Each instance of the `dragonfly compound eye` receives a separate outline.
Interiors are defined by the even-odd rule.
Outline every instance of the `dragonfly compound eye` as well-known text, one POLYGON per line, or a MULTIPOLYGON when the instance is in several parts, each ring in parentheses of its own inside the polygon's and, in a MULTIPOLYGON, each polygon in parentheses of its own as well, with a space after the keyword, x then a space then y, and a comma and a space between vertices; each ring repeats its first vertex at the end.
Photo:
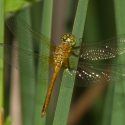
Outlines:
POLYGON ((70 43, 73 47, 76 43, 76 39, 74 35, 72 34, 64 34, 61 38, 62 41, 68 43, 70 43))

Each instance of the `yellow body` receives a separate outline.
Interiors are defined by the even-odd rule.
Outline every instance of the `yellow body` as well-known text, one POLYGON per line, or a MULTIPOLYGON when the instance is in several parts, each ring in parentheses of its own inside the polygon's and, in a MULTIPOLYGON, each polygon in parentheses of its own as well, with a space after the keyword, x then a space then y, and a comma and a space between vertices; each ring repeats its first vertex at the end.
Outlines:
POLYGON ((45 113, 48 106, 49 102, 53 87, 54 83, 58 73, 60 70, 62 66, 63 66, 67 67, 68 63, 68 59, 72 48, 72 46, 74 46, 76 42, 75 36, 72 34, 66 34, 62 36, 60 45, 57 47, 56 48, 53 58, 53 64, 54 70, 50 83, 46 96, 42 111, 41 116, 43 117, 45 113))

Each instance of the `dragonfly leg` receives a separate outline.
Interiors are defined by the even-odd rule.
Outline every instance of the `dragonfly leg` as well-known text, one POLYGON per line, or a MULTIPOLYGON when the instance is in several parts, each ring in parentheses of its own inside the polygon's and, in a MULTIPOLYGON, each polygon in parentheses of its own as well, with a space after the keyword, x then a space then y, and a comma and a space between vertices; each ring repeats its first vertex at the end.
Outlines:
POLYGON ((71 54, 76 57, 78 58, 79 56, 79 54, 77 54, 72 51, 71 50, 71 54))
POLYGON ((74 46, 73 45, 72 50, 75 50, 80 49, 80 46, 74 46))
POLYGON ((64 63, 63 65, 65 68, 69 68, 69 59, 67 59, 64 63))
POLYGON ((71 71, 75 69, 71 67, 70 68, 69 58, 68 58, 64 65, 65 68, 69 71, 71 71))
POLYGON ((79 57, 80 47, 81 46, 76 46, 72 48, 71 53, 73 56, 78 57, 79 57))

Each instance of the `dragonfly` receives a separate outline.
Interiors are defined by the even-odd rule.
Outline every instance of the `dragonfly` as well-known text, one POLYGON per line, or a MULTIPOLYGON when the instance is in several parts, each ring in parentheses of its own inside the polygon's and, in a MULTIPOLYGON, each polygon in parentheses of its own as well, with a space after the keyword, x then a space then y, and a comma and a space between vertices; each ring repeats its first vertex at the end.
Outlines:
MULTIPOLYGON (((25 46, 29 48, 28 50, 23 49, 19 47, 15 46, 7 45, 9 44, 0 43, 0 49, 4 48, 5 53, 4 54, 4 58, 3 57, 1 53, 0 58, 4 59, 8 64, 22 71, 21 72, 33 78, 35 77, 33 70, 34 65, 32 56, 33 57, 40 62, 42 62, 39 68, 47 70, 46 65, 48 65, 48 61, 50 63, 53 70, 53 72, 51 76, 50 84, 46 95, 45 100, 41 114, 42 118, 45 115, 49 102, 54 84, 58 73, 59 73, 60 69, 62 68, 66 69, 67 72, 72 75, 74 72, 76 76, 75 84, 76 86, 85 87, 100 85, 104 83, 103 81, 110 82, 108 81, 113 82, 121 80, 121 78, 125 77, 125 64, 109 63, 111 59, 115 58, 119 55, 125 53, 125 35, 121 35, 105 40, 101 41, 97 43, 93 43, 84 42, 80 45, 76 47, 76 40, 75 35, 71 34, 72 33, 67 33, 62 36, 60 40, 60 44, 58 46, 53 43, 49 38, 44 35, 40 33, 39 33, 32 28, 22 19, 16 14, 12 12, 8 12, 4 15, 7 17, 5 20, 7 26, 12 33, 18 40, 19 37, 19 42, 23 44, 23 46, 25 46), (27 56, 26 57, 26 58, 20 61, 22 62, 25 67, 22 69, 19 68, 20 65, 19 61, 18 54, 27 56), (50 52, 50 54, 38 50, 40 46, 46 50, 50 52), (32 42, 33 44, 33 50, 35 51, 30 51, 31 47, 32 42), (79 58, 79 62, 78 62, 74 59, 75 58, 79 58), (73 59, 69 57, 74 56, 74 57, 73 59), (21 42, 25 40, 28 42, 21 42), (99 61, 102 63, 97 63, 97 61, 99 61), (108 62, 102 62, 106 60, 108 62), (12 59, 14 58, 15 60, 12 59)), ((44 72, 42 71, 37 79, 41 79, 41 76, 44 76, 44 72)), ((80 41, 83 41, 81 37, 80 41)))

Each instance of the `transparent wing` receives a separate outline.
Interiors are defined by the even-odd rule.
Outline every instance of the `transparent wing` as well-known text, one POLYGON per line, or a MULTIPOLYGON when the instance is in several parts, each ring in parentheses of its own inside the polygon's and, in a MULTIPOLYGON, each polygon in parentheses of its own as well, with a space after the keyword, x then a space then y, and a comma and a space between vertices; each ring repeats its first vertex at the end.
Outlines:
POLYGON ((125 53, 125 35, 122 35, 112 38, 96 43, 84 43, 82 44, 79 56, 79 62, 77 66, 77 62, 73 60, 70 61, 70 67, 71 67, 77 70, 68 73, 71 73, 69 74, 76 73, 76 80, 75 85, 78 86, 84 87, 93 86, 104 84, 109 82, 113 82, 120 81, 125 77, 125 65, 123 64, 110 64, 102 62, 99 61, 104 60, 108 60, 117 56, 121 54, 125 53), (87 64, 86 62, 87 60, 87 64))
POLYGON ((123 80, 124 77, 125 79, 125 65, 123 64, 104 64, 106 63, 101 64, 97 64, 81 63, 80 65, 80 62, 77 70, 76 73, 76 81, 75 85, 78 86, 84 87, 93 86, 100 85, 104 84, 123 80))
POLYGON ((125 80, 125 64, 111 64, 105 63, 103 62, 99 64, 97 61, 86 62, 88 63, 81 61, 80 60, 77 66, 76 65, 74 60, 73 63, 71 61, 71 67, 75 69, 69 70, 67 70, 69 73, 71 75, 75 73, 76 74, 75 85, 77 86, 84 87, 95 86, 109 83, 123 80, 124 78, 125 80))
POLYGON ((78 56, 82 59, 87 60, 100 60, 113 58, 117 56, 118 55, 125 53, 125 35, 119 35, 119 36, 112 38, 96 43, 85 43, 83 42, 81 49, 80 55, 78 56))
POLYGON ((39 79, 43 79, 46 74, 45 75, 44 70, 46 71, 48 67, 48 62, 47 64, 48 60, 50 62, 52 58, 48 56, 49 57, 40 55, 39 54, 28 51, 25 50, 14 46, 6 45, 8 44, 2 44, 1 42, 0 47, 0 58, 4 59, 6 63, 7 63, 14 67, 25 75, 30 76, 28 77, 36 78, 37 71, 37 66, 38 62, 40 62, 39 65, 40 65, 39 68, 40 68, 39 73, 39 77, 40 75, 39 79), (4 54, 2 51, 3 47, 4 49, 4 54), (36 72, 34 72, 35 70, 36 72))
POLYGON ((35 48, 34 46, 35 51, 38 51, 39 50, 39 46, 41 46, 41 43, 43 47, 44 45, 44 48, 49 49, 51 48, 51 50, 55 50, 55 46, 53 42, 50 39, 43 35, 39 33, 34 30, 23 20, 17 15, 15 13, 11 12, 7 12, 6 14, 5 12, 5 20, 6 24, 12 33, 18 40, 19 37, 19 42, 26 46, 30 48, 32 41, 34 41, 34 44, 35 48), (22 42, 26 40, 28 42, 22 42))

